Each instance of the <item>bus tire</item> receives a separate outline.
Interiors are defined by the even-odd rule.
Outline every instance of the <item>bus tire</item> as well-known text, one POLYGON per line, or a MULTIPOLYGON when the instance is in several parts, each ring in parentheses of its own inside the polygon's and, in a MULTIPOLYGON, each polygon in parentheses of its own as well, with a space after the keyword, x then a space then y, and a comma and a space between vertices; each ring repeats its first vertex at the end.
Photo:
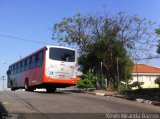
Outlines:
POLYGON ((30 92, 34 92, 34 88, 31 87, 30 86, 28 91, 30 92))
POLYGON ((25 91, 29 91, 29 84, 27 79, 26 78, 24 86, 25 90, 25 91))
POLYGON ((24 87, 25 89, 25 91, 33 92, 34 90, 34 88, 30 87, 29 84, 28 79, 26 79, 24 87))
POLYGON ((11 88, 11 91, 15 91, 15 89, 13 88, 11 88))
POLYGON ((11 91, 15 91, 15 87, 14 89, 13 85, 11 81, 11 91))
POLYGON ((47 93, 52 93, 56 91, 56 88, 46 88, 47 93))

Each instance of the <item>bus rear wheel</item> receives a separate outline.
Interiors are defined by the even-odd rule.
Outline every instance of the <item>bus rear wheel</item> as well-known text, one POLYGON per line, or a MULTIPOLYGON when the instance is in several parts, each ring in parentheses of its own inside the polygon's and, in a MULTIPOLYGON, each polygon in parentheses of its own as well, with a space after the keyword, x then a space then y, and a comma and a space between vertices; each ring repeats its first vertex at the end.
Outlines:
POLYGON ((24 84, 25 91, 29 91, 29 88, 28 81, 25 81, 25 86, 24 84))
POLYGON ((25 86, 24 84, 25 91, 28 91, 33 92, 34 90, 35 89, 31 87, 30 88, 29 83, 27 79, 25 82, 25 86))
POLYGON ((56 88, 46 88, 47 93, 52 93, 56 91, 56 88))
POLYGON ((13 88, 11 88, 11 91, 15 91, 15 89, 13 88))

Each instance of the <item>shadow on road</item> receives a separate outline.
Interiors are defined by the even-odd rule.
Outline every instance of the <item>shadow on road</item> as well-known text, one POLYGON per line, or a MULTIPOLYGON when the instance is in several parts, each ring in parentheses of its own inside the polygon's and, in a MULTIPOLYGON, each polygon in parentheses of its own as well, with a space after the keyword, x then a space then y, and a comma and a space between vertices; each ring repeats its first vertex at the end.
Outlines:
POLYGON ((7 112, 3 105, 0 103, 0 119, 7 119, 5 118, 7 113, 7 112))
POLYGON ((45 91, 34 91, 35 93, 44 94, 71 94, 73 92, 63 91, 58 91, 50 93, 49 93, 45 91))
POLYGON ((0 114, 5 113, 7 113, 6 109, 5 109, 1 103, 0 104, 0 114))

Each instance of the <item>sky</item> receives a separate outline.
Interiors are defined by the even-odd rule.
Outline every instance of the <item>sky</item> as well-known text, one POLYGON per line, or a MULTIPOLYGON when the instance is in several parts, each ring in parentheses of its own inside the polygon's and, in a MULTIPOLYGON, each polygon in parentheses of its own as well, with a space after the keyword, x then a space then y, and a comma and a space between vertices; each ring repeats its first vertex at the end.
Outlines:
MULTIPOLYGON (((0 79, 2 76, 6 76, 6 72, 9 65, 13 63, 22 57, 24 57, 47 44, 59 45, 58 43, 52 40, 52 28, 54 24, 60 22, 65 17, 73 16, 77 13, 86 14, 95 13, 99 13, 104 12, 104 5, 105 9, 109 14, 114 15, 121 11, 125 12, 130 15, 137 14, 143 18, 144 17, 150 20, 157 22, 158 25, 160 25, 160 13, 159 15, 160 7, 160 0, 102 0, 0 0, 0 58, 0 79), (38 41, 37 43, 33 42, 29 42, 24 40, 38 41), (14 36, 11 38, 7 36, 14 36), (46 42, 44 43, 38 43, 39 42, 46 42), (19 38, 22 40, 15 39, 19 38)), ((148 62, 141 61, 140 63, 144 63, 150 65, 160 67, 160 63, 159 59, 155 59, 157 60, 152 60, 148 62)), ((2 90, 2 80, 0 80, 0 85, 0 90, 2 90)))

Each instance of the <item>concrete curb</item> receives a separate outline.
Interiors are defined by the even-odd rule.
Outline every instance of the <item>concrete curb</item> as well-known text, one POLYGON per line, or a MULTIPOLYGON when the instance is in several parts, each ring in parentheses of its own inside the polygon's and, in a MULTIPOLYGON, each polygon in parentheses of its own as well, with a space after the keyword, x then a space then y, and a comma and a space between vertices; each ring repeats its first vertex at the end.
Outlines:
POLYGON ((156 101, 152 101, 143 99, 137 99, 135 100, 139 103, 144 103, 153 105, 160 106, 160 102, 156 101))
POLYGON ((114 97, 121 98, 129 100, 135 101, 139 103, 143 103, 157 106, 160 106, 160 102, 156 101, 147 100, 143 99, 138 99, 140 98, 137 99, 132 97, 118 96, 115 95, 114 97))
POLYGON ((89 92, 85 92, 85 93, 93 95, 102 96, 112 97, 121 98, 123 99, 135 101, 139 103, 143 103, 157 106, 160 106, 160 102, 156 101, 152 101, 138 98, 139 99, 137 99, 133 97, 126 96, 122 95, 115 95, 103 93, 97 93, 89 92))
POLYGON ((85 92, 85 93, 93 95, 101 96, 105 96, 110 97, 114 95, 103 93, 97 93, 89 92, 85 92))

